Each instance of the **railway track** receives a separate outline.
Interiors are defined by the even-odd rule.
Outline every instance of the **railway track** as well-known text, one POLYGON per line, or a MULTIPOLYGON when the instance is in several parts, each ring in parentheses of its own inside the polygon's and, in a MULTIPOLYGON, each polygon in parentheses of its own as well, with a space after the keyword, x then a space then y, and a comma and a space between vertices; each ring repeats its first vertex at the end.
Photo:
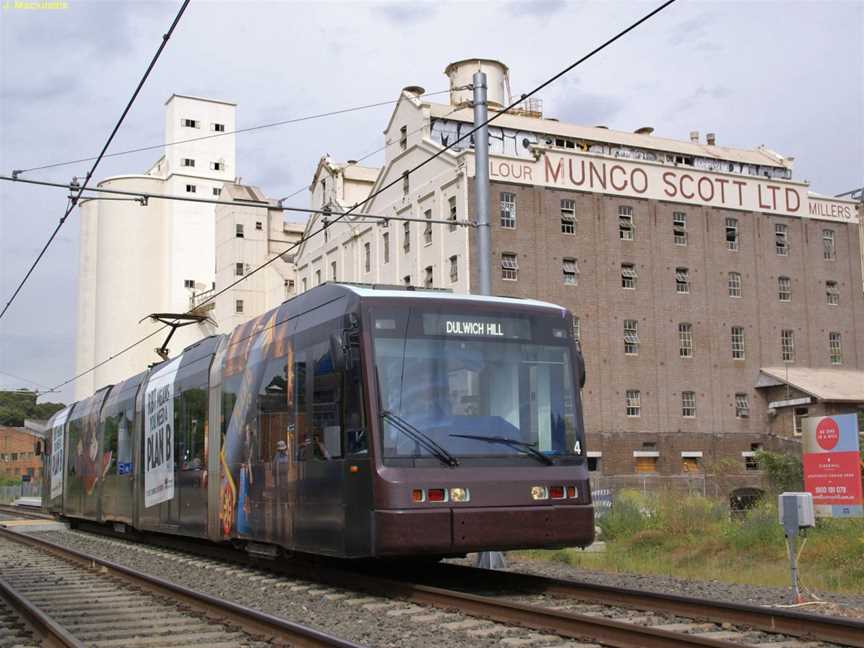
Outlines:
MULTIPOLYGON (((209 562, 215 570, 224 570, 225 560, 241 565, 231 570, 279 585, 277 574, 293 579, 291 589, 325 592, 390 616, 430 619, 429 607, 438 608, 441 627, 462 631, 470 637, 500 636, 503 645, 549 645, 564 638, 574 646, 583 641, 620 647, 687 646, 720 647, 759 645, 768 648, 814 648, 818 646, 864 646, 864 623, 755 606, 734 605, 690 598, 584 584, 508 572, 494 572, 450 565, 400 570, 406 577, 397 576, 393 569, 385 578, 369 569, 364 572, 329 563, 277 562, 251 567, 242 553, 198 545, 187 547, 171 538, 172 550, 122 543, 147 552, 158 552, 169 560, 205 565, 209 562), (512 634, 514 627, 531 632, 527 635, 512 634), (357 591, 370 596, 357 599, 357 591)), ((121 541, 99 538, 108 543, 121 541)))
POLYGON ((34 537, 0 529, 0 595, 35 631, 43 645, 72 647, 89 646, 100 648, 146 646, 150 648, 206 645, 210 648, 265 647, 275 643, 292 646, 357 648, 356 644, 201 593, 34 537))

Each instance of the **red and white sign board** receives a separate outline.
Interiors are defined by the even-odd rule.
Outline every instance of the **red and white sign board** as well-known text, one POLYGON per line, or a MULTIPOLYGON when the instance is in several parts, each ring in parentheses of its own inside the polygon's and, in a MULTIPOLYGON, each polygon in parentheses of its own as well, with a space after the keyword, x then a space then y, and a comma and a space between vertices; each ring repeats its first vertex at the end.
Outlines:
POLYGON ((862 492, 861 461, 857 417, 854 413, 823 417, 810 417, 805 420, 803 443, 803 461, 805 490, 813 495, 816 515, 820 517, 864 517, 864 496, 862 492))

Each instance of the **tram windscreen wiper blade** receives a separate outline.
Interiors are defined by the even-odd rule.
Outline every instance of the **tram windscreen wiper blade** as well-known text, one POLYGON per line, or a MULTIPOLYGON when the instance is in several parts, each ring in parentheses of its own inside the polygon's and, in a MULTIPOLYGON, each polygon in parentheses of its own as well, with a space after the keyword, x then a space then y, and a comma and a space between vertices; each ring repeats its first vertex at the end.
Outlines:
POLYGON ((388 410, 381 410, 381 416, 387 419, 398 429, 410 437, 446 465, 453 467, 459 465, 459 461, 451 454, 433 439, 424 433, 402 417, 388 410))
POLYGON ((534 447, 534 444, 501 436, 489 436, 462 434, 450 434, 451 437, 485 441, 491 443, 498 443, 509 446, 519 451, 529 455, 548 465, 555 465, 552 460, 534 447))

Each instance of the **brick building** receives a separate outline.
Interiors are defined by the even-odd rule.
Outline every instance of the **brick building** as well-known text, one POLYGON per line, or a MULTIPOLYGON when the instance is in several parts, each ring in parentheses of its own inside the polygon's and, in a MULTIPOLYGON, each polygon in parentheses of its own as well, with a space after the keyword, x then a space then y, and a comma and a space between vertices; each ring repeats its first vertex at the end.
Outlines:
MULTIPOLYGON (((490 125, 490 179, 493 295, 539 298, 565 305, 579 318, 575 332, 585 353, 588 379, 583 394, 590 463, 598 480, 623 485, 679 484, 717 492, 759 486, 760 477, 752 456, 756 450, 794 448, 798 418, 828 411, 855 411, 864 404, 864 392, 847 388, 850 381, 864 386, 864 296, 862 292, 862 236, 856 202, 816 195, 792 176, 792 160, 763 147, 751 150, 720 147, 711 133, 703 143, 696 132, 686 141, 658 138, 646 127, 631 133, 542 119, 539 104, 532 103, 490 125), (797 397, 776 397, 777 382, 797 397), (816 381, 820 386, 818 395, 799 388, 816 381)), ((490 112, 509 102, 507 68, 498 62, 472 60, 449 65, 446 72, 452 82, 449 106, 424 102, 421 87, 406 87, 386 128, 385 161, 372 190, 402 180, 362 207, 364 212, 397 218, 387 223, 360 218, 340 222, 302 246, 296 260, 302 289, 330 280, 451 288, 467 292, 479 284, 474 229, 433 221, 473 219, 475 160, 468 140, 410 175, 406 172, 471 128, 470 93, 463 88, 479 65, 488 73, 490 112), (398 221, 403 216, 431 222, 398 221)), ((328 204, 336 213, 357 200, 341 201, 326 191, 328 177, 320 165, 311 189, 313 208, 328 204)), ((319 228, 321 220, 311 219, 306 232, 319 228)))
POLYGON ((20 482, 22 476, 29 476, 34 483, 41 483, 43 475, 42 458, 36 454, 37 446, 42 437, 25 427, 16 427, 0 426, 0 480, 11 480, 20 482))

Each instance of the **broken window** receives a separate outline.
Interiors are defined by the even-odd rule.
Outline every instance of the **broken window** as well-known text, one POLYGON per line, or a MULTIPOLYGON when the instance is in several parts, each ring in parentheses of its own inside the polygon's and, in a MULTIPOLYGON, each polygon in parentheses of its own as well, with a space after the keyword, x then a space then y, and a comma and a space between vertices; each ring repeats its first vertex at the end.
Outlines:
POLYGON ((424 232, 424 241, 426 245, 430 245, 432 242, 432 225, 431 221, 432 215, 432 209, 424 211, 424 216, 427 221, 425 225, 424 232))
POLYGON ((787 256, 789 251, 788 228, 786 224, 778 223, 775 226, 775 246, 776 254, 782 256, 787 256))
POLYGON ((501 258, 502 279, 507 280, 512 280, 514 281, 518 279, 518 268, 517 255, 513 253, 502 253, 501 258))
POLYGON ((745 337, 744 328, 740 326, 731 326, 731 341, 732 359, 745 359, 745 337))
POLYGON ((785 329, 781 331, 781 350, 783 362, 790 363, 795 362, 794 330, 785 329))
POLYGON ((687 246, 686 215, 684 212, 673 212, 673 235, 675 245, 687 246))
POLYGON ((624 320, 623 324, 624 332, 624 351, 626 355, 638 355, 639 347, 638 324, 638 320, 624 320))
POLYGON ((619 206, 618 212, 619 220, 619 240, 635 240, 635 228, 632 207, 626 206, 619 206))
POLYGON ((567 234, 575 234, 576 223, 575 204, 575 200, 569 199, 562 199, 560 203, 560 220, 561 232, 567 234))
POLYGON ((621 282, 622 288, 629 289, 635 289, 637 284, 638 276, 635 264, 631 263, 621 263, 621 282))
POLYGON ((839 305, 839 292, 838 285, 836 281, 829 280, 825 282, 826 288, 826 301, 828 305, 839 305))
POLYGON ((737 418, 748 418, 750 408, 748 395, 745 393, 735 393, 735 410, 737 418))
POLYGON ((685 294, 689 293, 689 269, 682 267, 675 268, 676 292, 680 294, 685 294))
POLYGON ((516 194, 508 192, 502 192, 500 195, 500 224, 502 228, 514 229, 516 225, 516 194))
POLYGON ((577 262, 575 258, 564 258, 562 261, 562 265, 563 281, 565 285, 577 285, 577 276, 579 271, 577 262))
POLYGON ((791 301, 791 278, 784 276, 780 276, 778 279, 778 297, 780 302, 787 302, 791 301))
POLYGON ((738 249, 738 219, 729 217, 725 221, 726 243, 728 250, 734 251, 738 249))
POLYGON ((458 257, 455 255, 449 258, 450 264, 450 279, 452 283, 458 282, 458 257))
POLYGON ((834 231, 830 229, 824 229, 822 238, 823 242, 823 258, 826 260, 834 260, 836 257, 835 242, 834 231))
POLYGON ((737 272, 730 272, 728 275, 728 294, 730 297, 739 298, 742 296, 742 285, 741 274, 737 272))
POLYGON ((449 210, 449 219, 451 222, 448 226, 449 231, 455 231, 457 228, 456 222, 457 220, 457 213, 456 198, 451 196, 448 200, 449 210))

